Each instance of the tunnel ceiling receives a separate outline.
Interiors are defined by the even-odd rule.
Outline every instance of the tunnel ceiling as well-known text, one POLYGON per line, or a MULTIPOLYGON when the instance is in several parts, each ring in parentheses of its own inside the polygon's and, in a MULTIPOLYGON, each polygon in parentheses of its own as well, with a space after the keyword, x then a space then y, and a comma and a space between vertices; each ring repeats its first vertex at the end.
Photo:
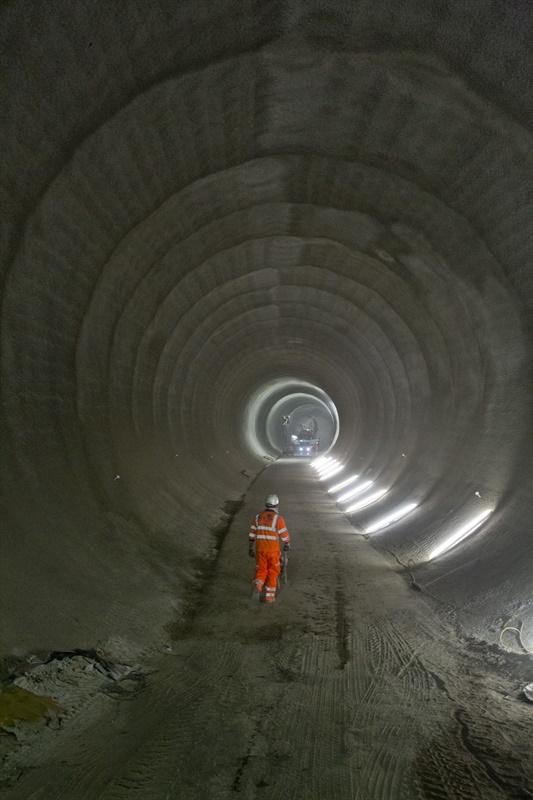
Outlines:
POLYGON ((339 416, 337 455, 385 482, 397 500, 409 495, 426 504, 413 529, 400 531, 391 547, 423 563, 429 541, 463 509, 475 509, 477 490, 497 511, 481 548, 468 558, 486 559, 479 585, 440 582, 443 593, 458 593, 482 615, 486 597, 521 608, 532 583, 525 563, 532 546, 524 521, 531 470, 532 144, 532 9, 526 4, 466 2, 247 2, 127 4, 11 2, 2 9, 3 170, 2 427, 7 583, 34 587, 25 604, 8 599, 7 651, 37 641, 72 644, 72 609, 79 609, 81 636, 88 642, 117 632, 138 642, 149 634, 131 608, 158 608, 163 619, 194 575, 191 559, 202 559, 223 504, 240 496, 257 470, 277 453, 278 442, 267 429, 268 408, 260 403, 250 418, 250 403, 281 381, 290 392, 303 383, 333 404, 339 416), (92 592, 97 572, 101 591, 92 592))

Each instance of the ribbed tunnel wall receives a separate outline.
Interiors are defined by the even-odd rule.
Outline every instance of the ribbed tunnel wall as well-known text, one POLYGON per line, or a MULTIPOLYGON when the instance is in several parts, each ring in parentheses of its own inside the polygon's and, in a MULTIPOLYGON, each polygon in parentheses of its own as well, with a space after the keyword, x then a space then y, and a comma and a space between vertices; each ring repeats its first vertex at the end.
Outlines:
POLYGON ((517 614, 531 640, 531 333, 533 229, 531 136, 533 11, 527 3, 428 0, 305 2, 264 2, 52 3, 11 1, 1 11, 4 69, 2 89, 2 362, 3 654, 96 644, 133 649, 151 644, 182 609, 187 590, 214 549, 213 532, 259 470, 279 453, 266 427, 268 406, 260 403, 250 417, 250 404, 277 384, 330 399, 339 415, 338 439, 332 451, 350 470, 365 473, 389 488, 383 512, 408 498, 419 503, 415 516, 375 536, 440 597, 460 610, 460 619, 487 638, 497 622, 517 614), (425 567, 429 549, 459 522, 487 505, 496 509, 483 531, 425 567))

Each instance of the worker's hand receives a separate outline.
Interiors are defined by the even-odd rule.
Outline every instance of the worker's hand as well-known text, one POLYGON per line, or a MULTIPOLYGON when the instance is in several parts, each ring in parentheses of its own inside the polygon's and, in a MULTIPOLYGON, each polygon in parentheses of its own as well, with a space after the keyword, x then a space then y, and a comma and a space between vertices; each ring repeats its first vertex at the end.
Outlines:
POLYGON ((253 558, 254 558, 255 555, 254 550, 253 548, 250 548, 248 552, 249 556, 253 558))
POLYGON ((284 545, 283 550, 285 551, 289 551, 290 549, 290 543, 289 545, 288 543, 284 545))

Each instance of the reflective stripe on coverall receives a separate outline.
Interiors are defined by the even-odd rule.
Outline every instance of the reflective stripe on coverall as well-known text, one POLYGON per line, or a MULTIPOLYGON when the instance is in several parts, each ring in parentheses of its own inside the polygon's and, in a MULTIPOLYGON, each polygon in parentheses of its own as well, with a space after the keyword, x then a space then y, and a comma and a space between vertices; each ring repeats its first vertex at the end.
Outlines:
POLYGON ((279 539, 285 544, 291 542, 284 519, 274 510, 266 509, 255 517, 250 528, 249 539, 250 548, 255 543, 255 551, 256 565, 253 584, 260 592, 265 583, 266 602, 273 602, 275 598, 277 576, 280 570, 280 550, 279 539))

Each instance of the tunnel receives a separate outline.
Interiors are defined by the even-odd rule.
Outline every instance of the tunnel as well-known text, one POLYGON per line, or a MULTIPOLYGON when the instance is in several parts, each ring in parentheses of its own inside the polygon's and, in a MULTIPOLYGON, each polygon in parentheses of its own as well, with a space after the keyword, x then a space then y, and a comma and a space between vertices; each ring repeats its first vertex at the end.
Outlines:
POLYGON ((12 0, 2 5, 2 251, 1 362, 2 632, 0 657, 9 667, 35 653, 101 649, 119 661, 161 647, 186 625, 192 602, 226 546, 225 535, 252 492, 269 481, 289 509, 292 475, 327 507, 331 525, 348 525, 351 539, 402 573, 419 594, 451 612, 462 636, 530 660, 533 649, 532 439, 533 171, 533 9, 529 3, 463 0, 333 0, 122 3, 12 0), (320 438, 319 455, 339 470, 333 481, 322 481, 307 459, 283 458, 285 440, 310 425, 320 438), (352 510, 328 489, 355 476, 378 494, 375 501, 352 510), (409 513, 371 530, 408 504, 409 513))

